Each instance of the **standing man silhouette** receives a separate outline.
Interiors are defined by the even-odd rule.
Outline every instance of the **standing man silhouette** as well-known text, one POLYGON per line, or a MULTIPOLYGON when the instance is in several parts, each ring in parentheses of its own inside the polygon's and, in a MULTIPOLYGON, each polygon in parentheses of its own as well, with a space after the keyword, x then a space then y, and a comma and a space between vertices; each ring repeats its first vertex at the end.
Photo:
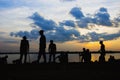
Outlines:
POLYGON ((46 56, 45 52, 46 44, 46 38, 44 34, 44 31, 42 30, 40 30, 39 33, 41 37, 40 38, 39 48, 39 52, 37 61, 39 64, 39 60, 40 60, 42 55, 43 55, 44 61, 45 64, 46 62, 46 56))
POLYGON ((103 41, 101 41, 99 42, 101 46, 100 49, 100 53, 99 62, 105 62, 105 44, 104 46, 103 41))
POLYGON ((83 53, 82 51, 81 55, 78 56, 82 56, 81 62, 85 62, 86 60, 86 55, 85 57, 86 53, 86 49, 84 47, 83 49, 83 53))
POLYGON ((55 58, 56 48, 56 44, 52 42, 54 41, 52 40, 50 40, 49 49, 48 47, 49 55, 49 62, 51 62, 51 57, 53 57, 53 62, 55 62, 55 58))
POLYGON ((87 56, 86 54, 87 62, 90 63, 91 61, 91 53, 89 49, 86 50, 87 56))
POLYGON ((20 47, 20 63, 22 63, 22 59, 24 55, 24 63, 26 63, 27 58, 27 54, 29 51, 29 43, 26 37, 27 36, 23 36, 23 39, 21 40, 20 47))

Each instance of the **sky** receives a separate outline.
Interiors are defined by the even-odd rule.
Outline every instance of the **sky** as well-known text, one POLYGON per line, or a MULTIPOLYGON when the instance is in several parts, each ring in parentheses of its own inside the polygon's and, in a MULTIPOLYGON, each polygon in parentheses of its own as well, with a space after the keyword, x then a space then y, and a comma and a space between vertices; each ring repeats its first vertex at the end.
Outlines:
POLYGON ((105 46, 106 44, 106 50, 120 50, 120 45, 118 45, 120 41, 120 0, 11 0, 0 0, 0 52, 10 52, 19 51, 20 42, 23 36, 27 36, 28 39, 30 44, 30 51, 36 51, 37 53, 39 46, 39 37, 38 31, 42 29, 45 31, 45 35, 47 40, 47 48, 51 39, 56 43, 58 52, 59 51, 78 51, 82 50, 83 47, 88 48, 91 50, 99 50, 100 44, 99 46, 99 41, 103 39, 105 46))

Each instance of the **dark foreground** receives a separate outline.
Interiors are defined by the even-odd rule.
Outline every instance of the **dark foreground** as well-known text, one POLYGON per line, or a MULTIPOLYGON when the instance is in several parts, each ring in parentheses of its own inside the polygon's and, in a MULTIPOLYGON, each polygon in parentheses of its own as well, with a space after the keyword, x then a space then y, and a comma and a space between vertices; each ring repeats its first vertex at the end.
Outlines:
POLYGON ((120 80, 120 64, 108 63, 103 63, 105 64, 99 63, 88 63, 90 64, 84 63, 75 63, 63 64, 55 63, 57 64, 50 63, 48 64, 8 64, 0 65, 0 80, 120 80))

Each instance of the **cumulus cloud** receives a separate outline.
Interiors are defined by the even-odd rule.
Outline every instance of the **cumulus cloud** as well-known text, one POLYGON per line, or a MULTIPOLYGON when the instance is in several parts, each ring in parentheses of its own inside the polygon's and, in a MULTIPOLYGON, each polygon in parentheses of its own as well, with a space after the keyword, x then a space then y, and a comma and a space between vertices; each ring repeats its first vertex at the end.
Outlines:
POLYGON ((84 15, 80 8, 76 7, 75 7, 71 9, 70 14, 74 17, 75 17, 76 20, 75 21, 73 20, 64 20, 60 22, 57 24, 54 20, 48 19, 46 19, 38 13, 36 12, 32 15, 29 17, 27 17, 33 20, 33 21, 32 25, 33 24, 38 27, 31 27, 34 28, 30 31, 25 31, 13 32, 12 31, 10 35, 12 36, 21 37, 26 36, 30 39, 38 39, 39 35, 38 31, 41 29, 45 30, 45 35, 47 39, 47 41, 51 40, 52 39, 56 41, 57 42, 62 42, 74 40, 78 40, 82 42, 97 41, 101 39, 106 40, 112 40, 117 38, 120 37, 120 32, 113 33, 111 34, 106 33, 108 32, 104 33, 98 33, 94 31, 87 32, 86 34, 82 35, 81 34, 76 27, 76 25, 80 27, 78 28, 85 28, 87 31, 88 24, 91 23, 96 25, 111 26, 111 27, 113 26, 112 23, 114 22, 116 24, 120 22, 120 17, 115 18, 112 22, 112 20, 110 20, 110 16, 106 8, 103 7, 98 10, 94 15, 90 16, 84 15), (67 30, 66 28, 67 25, 67 30))
POLYGON ((87 42, 94 41, 98 41, 102 39, 103 40, 109 40, 118 39, 116 38, 120 37, 120 30, 119 32, 111 34, 103 33, 99 34, 101 33, 91 32, 87 33, 86 35, 82 35, 79 37, 81 42, 87 42))
POLYGON ((92 19, 89 17, 84 17, 80 19, 81 20, 76 21, 77 25, 81 28, 87 28, 89 23, 92 23, 92 19))
POLYGON ((45 31, 45 35, 46 35, 48 41, 51 39, 53 39, 57 41, 58 42, 62 42, 71 40, 76 39, 76 37, 80 36, 80 34, 77 30, 73 29, 65 29, 64 25, 65 27, 65 25, 68 26, 75 26, 74 22, 70 20, 61 22, 57 25, 53 20, 50 20, 46 19, 36 12, 36 14, 35 12, 32 16, 28 17, 33 20, 34 23, 32 23, 40 28, 36 29, 36 27, 34 27, 34 29, 30 31, 25 31, 13 32, 12 31, 10 35, 13 36, 20 37, 27 36, 27 38, 32 39, 37 39, 39 36, 38 29, 41 30, 39 29, 43 29, 45 31))
POLYGON ((57 41, 60 41, 61 42, 70 40, 75 39, 76 35, 78 37, 79 36, 79 32, 78 31, 74 29, 69 29, 67 30, 63 27, 66 26, 70 26, 75 27, 74 21, 70 20, 65 20, 61 22, 60 21, 58 25, 52 20, 48 20, 44 18, 41 16, 39 16, 41 15, 37 13, 37 12, 35 13, 30 17, 29 18, 33 20, 35 25, 39 26, 39 28, 45 30, 46 33, 45 34, 48 39, 48 40, 53 39, 57 41))
POLYGON ((88 15, 84 16, 84 15, 80 8, 76 7, 75 7, 71 9, 70 14, 77 19, 77 22, 76 22, 79 27, 82 28, 87 28, 89 23, 91 23, 99 25, 108 26, 112 26, 112 21, 110 20, 110 16, 107 10, 107 8, 101 7, 96 13, 91 16, 86 16, 88 15))
POLYGON ((56 41, 57 42, 62 42, 74 40, 79 36, 80 36, 80 33, 78 31, 74 29, 66 30, 62 27, 58 27, 55 32, 54 30, 53 32, 51 31, 46 34, 46 36, 48 39, 48 40, 52 39, 56 41))
POLYGON ((119 15, 116 19, 115 17, 115 21, 120 22, 120 17, 119 15))
POLYGON ((84 15, 80 8, 76 7, 75 7, 71 9, 70 14, 77 19, 82 19, 80 18, 84 17, 84 15))
POLYGON ((20 37, 26 36, 27 38, 32 39, 37 39, 39 36, 38 30, 32 29, 34 30, 29 31, 31 32, 25 31, 13 32, 10 33, 11 36, 20 37))
POLYGON ((68 26, 75 27, 75 22, 71 20, 63 20, 65 21, 58 23, 62 26, 65 26, 63 25, 68 26))
POLYGON ((94 15, 94 23, 100 25, 108 26, 112 26, 112 22, 111 22, 109 13, 108 13, 106 8, 102 7, 103 8, 100 8, 98 12, 94 15))
POLYGON ((120 26, 120 16, 119 16, 115 18, 114 19, 114 23, 116 27, 120 26))
MULTIPOLYGON (((63 42, 67 41, 74 40, 78 37, 80 36, 80 34, 77 30, 73 29, 69 29, 69 30, 64 29, 64 27, 60 26, 62 27, 57 27, 56 30, 54 30, 46 31, 45 34, 47 38, 47 42, 48 41, 52 39, 58 42, 63 42)), ((11 35, 12 36, 21 37, 25 36, 29 39, 38 39, 39 35, 38 31, 39 32, 38 30, 31 30, 30 32, 26 31, 21 31, 14 33, 16 32, 11 32, 10 36, 11 35)))
POLYGON ((36 12, 36 14, 35 12, 32 16, 28 17, 33 20, 34 24, 43 29, 44 30, 52 30, 56 28, 57 24, 52 20, 48 20, 46 19, 36 12))

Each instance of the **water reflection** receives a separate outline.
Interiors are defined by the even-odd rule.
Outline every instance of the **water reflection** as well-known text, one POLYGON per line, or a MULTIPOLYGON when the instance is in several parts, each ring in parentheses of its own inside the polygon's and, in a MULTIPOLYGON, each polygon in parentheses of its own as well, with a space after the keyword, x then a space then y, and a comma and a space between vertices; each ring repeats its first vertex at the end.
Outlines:
MULTIPOLYGON (((9 64, 11 64, 13 60, 19 59, 20 55, 18 54, 1 54, 0 57, 2 57, 6 55, 8 55, 8 59, 7 59, 9 64)), ((80 58, 78 54, 69 54, 68 57, 68 61, 71 62, 80 62, 80 60, 81 56, 80 58)), ((27 62, 31 62, 35 60, 36 60, 38 55, 36 54, 31 54, 27 55, 27 62)), ((115 57, 115 59, 120 59, 120 54, 119 53, 115 53, 113 54, 106 54, 105 59, 107 62, 108 60, 108 59, 110 56, 111 55, 115 57)), ((100 54, 92 54, 92 59, 91 59, 94 63, 94 61, 98 61, 100 54)), ((49 56, 47 53, 47 57, 46 55, 47 59, 48 62, 48 58, 49 56)), ((56 60, 56 62, 59 62, 59 60, 56 60)), ((42 58, 41 63, 43 60, 42 58)), ((57 53, 56 57, 58 55, 57 53)))

